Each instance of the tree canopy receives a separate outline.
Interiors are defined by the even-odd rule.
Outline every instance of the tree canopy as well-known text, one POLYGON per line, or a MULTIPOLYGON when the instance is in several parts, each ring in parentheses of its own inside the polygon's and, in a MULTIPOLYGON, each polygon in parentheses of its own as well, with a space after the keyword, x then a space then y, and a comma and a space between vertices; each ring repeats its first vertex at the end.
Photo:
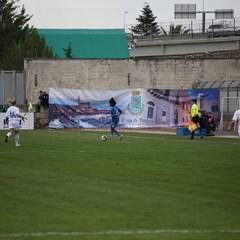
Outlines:
POLYGON ((51 47, 47 46, 44 37, 40 36, 35 28, 29 26, 28 22, 32 16, 28 15, 25 10, 24 6, 21 7, 16 4, 20 1, 18 0, 1 0, 0 3, 0 69, 5 70, 23 70, 23 58, 50 57, 54 57, 53 51, 51 47))
POLYGON ((131 29, 133 33, 138 34, 143 36, 156 35, 160 34, 160 30, 157 22, 155 21, 157 17, 155 16, 150 8, 149 4, 146 4, 142 10, 141 9, 142 15, 135 19, 139 22, 139 23, 131 29))

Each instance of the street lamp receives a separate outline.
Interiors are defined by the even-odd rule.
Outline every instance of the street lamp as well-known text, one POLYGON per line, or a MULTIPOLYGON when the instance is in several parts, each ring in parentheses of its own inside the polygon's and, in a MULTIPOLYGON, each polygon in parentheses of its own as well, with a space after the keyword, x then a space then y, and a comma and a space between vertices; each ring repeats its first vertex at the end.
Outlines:
POLYGON ((123 26, 125 31, 125 16, 128 12, 129 11, 125 11, 124 14, 124 25, 123 26))
POLYGON ((203 4, 202 17, 202 33, 206 32, 205 31, 205 24, 206 18, 206 14, 204 10, 204 0, 203 0, 203 4))

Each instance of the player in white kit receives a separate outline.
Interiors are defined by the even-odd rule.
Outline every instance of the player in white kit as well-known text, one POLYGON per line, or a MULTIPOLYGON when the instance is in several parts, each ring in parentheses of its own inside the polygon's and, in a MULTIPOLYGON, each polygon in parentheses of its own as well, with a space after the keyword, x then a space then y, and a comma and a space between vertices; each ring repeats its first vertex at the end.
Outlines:
POLYGON ((238 122, 238 134, 240 138, 240 109, 238 110, 236 110, 233 116, 232 121, 229 128, 230 132, 234 127, 235 129, 235 127, 237 124, 238 122))
POLYGON ((5 142, 8 143, 8 140, 11 135, 15 132, 15 145, 16 147, 20 147, 19 140, 20 121, 21 118, 24 122, 26 118, 20 114, 19 108, 15 106, 16 102, 16 100, 14 99, 9 99, 8 101, 11 106, 8 109, 6 113, 6 120, 8 124, 9 128, 9 132, 7 133, 5 138, 5 142))

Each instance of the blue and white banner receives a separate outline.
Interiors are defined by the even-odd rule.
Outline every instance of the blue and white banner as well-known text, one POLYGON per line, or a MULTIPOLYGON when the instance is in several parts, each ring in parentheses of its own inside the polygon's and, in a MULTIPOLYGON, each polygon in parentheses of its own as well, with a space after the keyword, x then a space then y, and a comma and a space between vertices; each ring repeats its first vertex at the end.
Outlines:
POLYGON ((190 100, 193 98, 197 99, 197 102, 200 109, 206 112, 211 112, 216 120, 220 119, 219 106, 219 89, 176 90, 148 89, 140 88, 117 90, 91 90, 71 89, 49 88, 49 128, 104 128, 109 127, 111 119, 107 118, 110 113, 109 99, 113 97, 116 101, 118 107, 124 112, 120 117, 119 128, 143 128, 164 127, 181 126, 188 125, 190 120, 189 112, 190 108, 190 100))

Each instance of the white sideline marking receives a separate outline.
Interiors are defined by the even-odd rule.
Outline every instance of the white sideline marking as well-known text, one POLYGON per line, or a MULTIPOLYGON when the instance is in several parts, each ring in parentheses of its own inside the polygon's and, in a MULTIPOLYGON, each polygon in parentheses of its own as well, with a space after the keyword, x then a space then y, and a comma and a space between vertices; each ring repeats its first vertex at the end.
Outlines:
POLYGON ((109 231, 89 232, 49 232, 27 233, 18 233, 0 234, 0 238, 13 237, 35 237, 56 236, 78 236, 97 235, 131 235, 138 234, 142 235, 153 234, 165 234, 167 233, 172 234, 176 233, 183 234, 207 234, 220 233, 239 234, 240 230, 187 230, 189 229, 181 230, 161 229, 159 230, 146 230, 126 231, 115 231, 113 230, 109 231))

